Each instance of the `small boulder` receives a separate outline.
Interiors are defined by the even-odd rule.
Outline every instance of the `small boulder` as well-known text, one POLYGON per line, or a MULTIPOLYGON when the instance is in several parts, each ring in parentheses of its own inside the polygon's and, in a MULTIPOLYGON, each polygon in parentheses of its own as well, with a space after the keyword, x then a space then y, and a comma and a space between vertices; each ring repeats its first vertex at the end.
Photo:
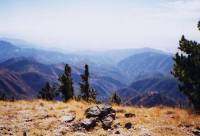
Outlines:
POLYGON ((85 112, 86 118, 94 117, 98 117, 101 113, 100 109, 96 106, 88 108, 85 112))
POLYGON ((196 136, 200 136, 200 129, 195 129, 191 132, 196 136))
POLYGON ((100 117, 104 117, 108 115, 108 114, 115 113, 115 112, 112 108, 111 106, 107 105, 100 105, 99 108, 101 112, 100 117))
POLYGON ((95 127, 96 125, 96 118, 90 118, 88 119, 83 119, 85 120, 81 121, 82 127, 86 129, 87 130, 89 130, 95 127))
POLYGON ((75 131, 83 130, 83 126, 81 121, 76 121, 74 122, 73 122, 71 126, 74 132, 75 131))
POLYGON ((67 116, 62 116, 60 120, 62 121, 60 122, 64 122, 67 123, 72 121, 76 118, 75 117, 74 115, 65 115, 67 116))
POLYGON ((132 124, 133 123, 129 122, 125 124, 125 128, 127 129, 131 129, 132 128, 132 124))
POLYGON ((101 121, 102 125, 103 128, 107 130, 111 128, 113 120, 115 119, 116 115, 115 109, 114 111, 111 106, 105 105, 96 105, 98 106, 94 106, 89 108, 85 111, 86 118, 88 119, 83 120, 82 123, 84 128, 88 130, 91 128, 95 127, 97 121, 101 121))
POLYGON ((113 120, 113 118, 109 116, 105 117, 102 121, 102 126, 104 129, 108 129, 111 128, 113 120))
POLYGON ((135 117, 136 115, 132 113, 126 113, 123 115, 127 118, 135 117))
POLYGON ((109 116, 113 118, 114 120, 116 117, 116 113, 114 112, 107 115, 108 116, 109 116))
POLYGON ((99 105, 101 106, 96 106, 88 108, 85 112, 86 118, 95 117, 97 117, 101 119, 102 118, 108 115, 108 114, 115 113, 115 112, 112 108, 111 106, 105 105, 99 105))

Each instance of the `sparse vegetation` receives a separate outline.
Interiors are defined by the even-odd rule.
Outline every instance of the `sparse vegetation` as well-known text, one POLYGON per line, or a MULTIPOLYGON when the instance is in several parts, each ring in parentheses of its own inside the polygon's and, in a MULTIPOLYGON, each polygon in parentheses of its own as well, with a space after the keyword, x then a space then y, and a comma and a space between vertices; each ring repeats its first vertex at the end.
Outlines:
POLYGON ((73 80, 72 78, 71 71, 71 67, 67 64, 65 65, 64 74, 60 76, 58 80, 60 81, 60 85, 59 85, 57 90, 56 87, 52 88, 49 83, 50 82, 46 83, 45 87, 40 91, 39 90, 38 98, 46 100, 52 100, 57 96, 58 92, 62 92, 61 93, 63 97, 64 101, 68 101, 70 99, 75 98, 75 100, 79 100, 78 101, 82 99, 88 101, 89 103, 89 101, 93 102, 97 102, 96 97, 97 94, 96 93, 95 89, 90 87, 89 80, 89 67, 86 63, 85 67, 84 74, 80 75, 81 77, 80 89, 81 91, 79 96, 74 96, 73 80))
POLYGON ((61 92, 63 96, 65 101, 66 101, 74 97, 74 93, 73 82, 71 74, 71 68, 67 63, 65 66, 64 73, 59 79, 59 80, 61 84, 59 87, 59 91, 61 92))
POLYGON ((114 92, 110 99, 110 102, 118 105, 121 104, 121 98, 116 94, 118 93, 114 92))
POLYGON ((85 67, 84 72, 81 76, 80 88, 81 92, 81 96, 83 100, 90 101, 96 101, 96 91, 90 87, 89 80, 90 76, 89 71, 89 67, 86 63, 85 67))
POLYGON ((4 101, 8 101, 13 102, 17 99, 13 96, 8 97, 5 93, 1 93, 0 91, 0 100, 4 101))
POLYGON ((66 115, 71 115, 71 114, 76 116, 75 122, 80 119, 85 119, 85 110, 90 107, 96 105, 93 103, 88 103, 84 101, 79 101, 69 100, 68 102, 48 101, 37 100, 33 101, 16 101, 14 102, 0 101, 0 135, 7 135, 11 134, 16 135, 22 135, 25 130, 28 135, 34 136, 41 135, 45 135, 52 136, 59 132, 63 132, 63 135, 70 136, 85 135, 87 136, 114 135, 116 129, 113 127, 120 124, 121 127, 116 130, 122 135, 132 135, 139 136, 147 134, 151 135, 162 136, 184 136, 193 135, 192 131, 196 128, 200 127, 200 116, 193 114, 189 111, 182 109, 176 108, 160 107, 144 108, 130 107, 126 107, 115 105, 113 107, 114 110, 116 110, 116 118, 114 121, 112 127, 115 129, 108 131, 103 129, 98 125, 92 130, 88 131, 67 131, 67 124, 63 124, 60 119, 66 115), (130 121, 133 125, 133 129, 128 130, 123 126, 130 121), (135 117, 127 118, 123 115, 126 113, 134 113, 135 117))
POLYGON ((41 91, 39 91, 38 97, 39 99, 50 100, 48 101, 53 100, 54 100, 54 99, 56 96, 56 92, 55 88, 51 87, 52 86, 48 83, 50 82, 47 82, 44 88, 41 89, 41 91))
MULTIPOLYGON (((194 41, 190 41, 185 38, 183 35, 179 43, 179 52, 175 54, 174 61, 175 61, 174 68, 172 74, 181 82, 179 85, 180 90, 188 97, 190 101, 193 105, 195 110, 200 111, 200 67, 200 44, 194 41)), ((200 29, 200 21, 198 24, 198 28, 200 29)))

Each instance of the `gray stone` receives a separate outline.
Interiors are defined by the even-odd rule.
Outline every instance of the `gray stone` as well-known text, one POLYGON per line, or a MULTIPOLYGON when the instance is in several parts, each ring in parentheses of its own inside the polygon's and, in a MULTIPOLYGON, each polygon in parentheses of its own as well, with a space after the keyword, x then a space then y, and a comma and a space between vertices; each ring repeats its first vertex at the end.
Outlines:
POLYGON ((88 108, 85 112, 86 118, 94 117, 98 117, 99 119, 103 118, 109 114, 114 114, 111 116, 116 116, 114 115, 115 111, 111 108, 113 107, 106 105, 99 105, 101 106, 96 106, 88 108))
POLYGON ((107 117, 105 117, 102 121, 102 126, 104 129, 108 129, 111 128, 113 120, 113 118, 109 116, 107 117))
POLYGON ((98 117, 101 113, 100 109, 96 106, 95 107, 91 107, 86 110, 85 112, 86 118, 94 117, 98 117))
POLYGON ((111 113, 115 112, 114 111, 111 106, 107 105, 102 105, 100 106, 99 106, 101 113, 100 115, 101 117, 106 116, 111 113))
POLYGON ((114 120, 116 117, 116 113, 114 112, 107 115, 108 116, 109 116, 113 118, 114 120))
POLYGON ((96 125, 96 118, 88 118, 90 119, 85 119, 82 121, 81 122, 82 127, 86 129, 87 130, 89 130, 95 127, 96 125))
POLYGON ((60 120, 62 121, 60 122, 66 122, 64 123, 72 122, 75 118, 75 116, 73 115, 65 115, 67 116, 62 116, 60 120))
POLYGON ((76 121, 74 122, 73 122, 72 126, 71 124, 73 131, 76 131, 83 130, 83 126, 81 121, 76 121))
POLYGON ((87 136, 87 134, 83 132, 75 132, 75 136, 87 136))
POLYGON ((84 128, 88 130, 91 128, 95 127, 97 121, 101 121, 102 125, 103 128, 107 130, 110 129, 111 129, 112 123, 116 116, 116 114, 115 110, 113 110, 111 106, 107 105, 99 105, 97 106, 91 107, 86 110, 85 113, 87 119, 83 120, 82 123, 84 128))

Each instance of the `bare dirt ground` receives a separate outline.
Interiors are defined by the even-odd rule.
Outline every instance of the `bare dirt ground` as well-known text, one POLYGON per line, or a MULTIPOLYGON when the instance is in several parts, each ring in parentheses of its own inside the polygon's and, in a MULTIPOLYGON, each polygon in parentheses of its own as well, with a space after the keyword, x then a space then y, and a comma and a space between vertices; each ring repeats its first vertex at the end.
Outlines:
POLYGON ((80 101, 78 102, 73 100, 66 103, 62 102, 50 102, 39 100, 34 101, 20 101, 10 102, 0 101, 0 136, 21 136, 25 135, 30 136, 54 136, 58 135, 62 136, 108 136, 112 135, 121 136, 196 136, 199 134, 197 132, 200 128, 200 115, 193 114, 192 112, 183 109, 163 107, 143 108, 118 106, 114 105, 113 108, 116 112, 116 118, 112 124, 112 129, 104 130, 99 123, 94 129, 88 131, 84 130, 76 131, 71 128, 72 123, 62 123, 62 117, 68 115, 73 115, 76 117, 73 122, 84 119, 85 118, 84 113, 87 108, 96 105, 94 104, 80 101), (126 113, 132 113, 136 115, 127 119, 124 115, 126 113), (124 125, 129 122, 132 124, 132 128, 130 129, 125 128, 124 125), (120 126, 117 128, 115 128, 116 124, 120 126))

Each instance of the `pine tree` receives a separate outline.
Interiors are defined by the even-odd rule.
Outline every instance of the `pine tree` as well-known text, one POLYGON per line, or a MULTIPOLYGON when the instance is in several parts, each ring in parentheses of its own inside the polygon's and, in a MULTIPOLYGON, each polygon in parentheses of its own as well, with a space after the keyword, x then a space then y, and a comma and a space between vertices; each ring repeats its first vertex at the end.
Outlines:
POLYGON ((84 100, 89 101, 89 100, 94 101, 96 101, 96 92, 95 90, 90 88, 89 79, 90 74, 89 73, 89 68, 87 64, 85 66, 84 74, 81 75, 81 80, 80 84, 81 96, 84 100))
POLYGON ((118 105, 121 104, 121 98, 116 94, 118 93, 114 92, 111 97, 110 99, 111 103, 114 103, 118 105))
POLYGON ((95 89, 91 88, 93 89, 90 89, 89 97, 89 101, 97 102, 96 97, 97 94, 96 93, 95 89))
POLYGON ((66 63, 64 73, 59 79, 59 80, 61 83, 60 88, 59 86, 59 91, 61 92, 63 96, 65 101, 69 100, 69 99, 73 98, 74 94, 73 81, 71 75, 71 67, 67 64, 66 63))
POLYGON ((87 63, 85 66, 84 74, 81 75, 81 80, 82 80, 80 84, 80 88, 82 95, 82 97, 83 99, 88 101, 89 97, 89 91, 90 93, 89 87, 90 89, 89 82, 89 69, 87 63))
POLYGON ((39 91, 38 98, 48 100, 52 100, 56 97, 56 93, 54 88, 50 86, 49 82, 47 82, 45 86, 43 86, 45 87, 40 90, 42 91, 39 91))
MULTIPOLYGON (((179 43, 179 52, 177 52, 174 58, 175 63, 174 66, 172 74, 180 81, 179 87, 182 92, 188 97, 191 103, 196 110, 200 111, 200 44, 194 41, 191 41, 187 40, 183 35, 179 43)), ((198 28, 200 29, 200 21, 198 24, 198 28)))

